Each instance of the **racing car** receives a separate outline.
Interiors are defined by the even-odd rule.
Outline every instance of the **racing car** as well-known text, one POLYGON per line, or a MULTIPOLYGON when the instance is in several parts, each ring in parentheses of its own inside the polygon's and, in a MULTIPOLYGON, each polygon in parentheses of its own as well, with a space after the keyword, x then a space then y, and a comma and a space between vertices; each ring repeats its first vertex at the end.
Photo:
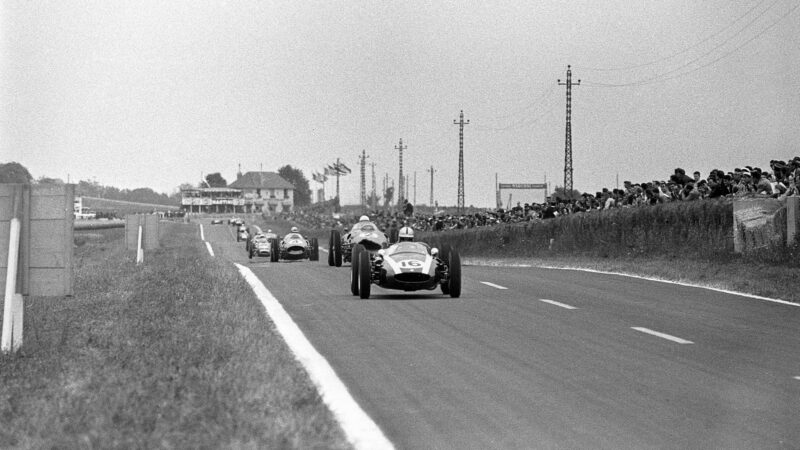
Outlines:
POLYGON ((461 297, 461 265, 459 252, 448 246, 443 246, 441 253, 435 248, 430 248, 427 244, 402 238, 409 235, 408 229, 405 227, 399 231, 400 241, 387 249, 382 249, 374 253, 367 251, 361 244, 357 244, 352 251, 351 282, 351 293, 365 299, 370 297, 372 283, 382 288, 406 291, 433 290, 439 287, 442 293, 453 298, 461 297))
POLYGON ((317 238, 306 239, 298 232, 297 227, 292 227, 290 232, 282 240, 275 239, 271 241, 272 245, 270 256, 270 262, 277 262, 282 259, 289 260, 309 259, 311 261, 319 261, 319 251, 317 238))
POLYGON ((359 220, 351 229, 348 233, 342 236, 338 230, 331 230, 331 234, 329 242, 328 263, 331 266, 341 267, 342 262, 352 262, 352 251, 356 245, 360 245, 370 252, 377 252, 378 250, 387 248, 389 241, 388 236, 383 232, 366 216, 361 216, 359 220))
POLYGON ((251 240, 248 252, 248 256, 251 260, 255 256, 271 256, 272 248, 272 241, 275 239, 269 239, 266 235, 262 233, 257 233, 251 240))

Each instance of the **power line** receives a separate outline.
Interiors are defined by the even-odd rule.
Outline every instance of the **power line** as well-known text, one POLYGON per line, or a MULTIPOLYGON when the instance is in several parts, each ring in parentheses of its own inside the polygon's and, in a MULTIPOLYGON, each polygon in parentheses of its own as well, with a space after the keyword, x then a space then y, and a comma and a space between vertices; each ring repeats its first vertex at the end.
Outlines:
MULTIPOLYGON (((745 13, 729 24, 712 34, 690 46, 664 57, 644 63, 624 67, 610 68, 594 68, 590 67, 576 66, 576 69, 592 71, 602 71, 606 72, 617 71, 625 71, 649 66, 671 59, 688 52, 693 49, 723 33, 752 12, 767 0, 760 0, 757 4, 752 7, 745 13)), ((768 11, 775 3, 774 3, 767 8, 768 11)))
POLYGON ((727 41, 719 45, 708 52, 694 59, 679 67, 655 76, 628 83, 612 84, 614 83, 603 83, 587 82, 587 86, 600 87, 623 87, 647 85, 679 78, 714 64, 737 51, 756 39, 760 37, 786 18, 792 13, 800 7, 800 4, 796 5, 762 30, 736 47, 713 60, 685 72, 679 73, 673 76, 665 76, 676 72, 698 61, 726 43, 727 41))

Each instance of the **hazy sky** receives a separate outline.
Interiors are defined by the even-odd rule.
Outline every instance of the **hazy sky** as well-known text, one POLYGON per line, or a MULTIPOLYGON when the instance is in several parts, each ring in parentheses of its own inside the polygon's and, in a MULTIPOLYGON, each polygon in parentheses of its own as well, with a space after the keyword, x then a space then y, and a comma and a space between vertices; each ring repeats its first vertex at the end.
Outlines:
MULTIPOLYGON (((429 166, 435 166, 435 197, 441 204, 454 205, 457 197, 458 127, 452 123, 463 108, 467 120, 464 143, 466 205, 495 206, 495 172, 505 182, 564 184, 565 87, 557 85, 571 63, 574 81, 572 125, 574 188, 592 192, 630 180, 666 179, 675 167, 703 172, 749 165, 768 166, 769 160, 800 156, 800 3, 796 0, 698 0, 472 1, 127 1, 8 1, 2 1, 0 76, 0 162, 19 161, 37 178, 87 179, 122 188, 149 187, 168 194, 185 182, 197 183, 203 173, 219 172, 231 183, 237 171, 274 170, 286 164, 302 169, 307 178, 340 157, 354 172, 340 180, 344 203, 357 203, 359 198, 358 156, 364 148, 375 168, 379 191, 385 174, 398 179, 398 139, 408 146, 404 154, 404 173, 411 173, 411 199, 416 170, 417 203, 428 203, 430 185, 429 166)), ((512 201, 534 200, 540 193, 516 191, 512 201)), ((371 166, 367 169, 367 190, 371 190, 371 166)), ((328 182, 325 189, 330 197, 336 184, 328 182)))

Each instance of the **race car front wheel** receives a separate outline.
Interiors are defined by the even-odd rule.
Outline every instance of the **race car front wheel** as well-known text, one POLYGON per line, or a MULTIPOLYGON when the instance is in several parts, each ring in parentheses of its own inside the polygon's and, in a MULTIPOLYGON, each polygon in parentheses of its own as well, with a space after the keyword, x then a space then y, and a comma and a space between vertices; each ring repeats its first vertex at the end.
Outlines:
POLYGON ((358 254, 358 263, 357 263, 359 287, 359 294, 361 299, 367 299, 370 297, 371 283, 371 265, 369 252, 365 251, 360 251, 358 254))
POLYGON ((448 290, 451 298, 456 298, 460 297, 461 291, 461 267, 460 256, 458 252, 454 250, 451 250, 449 256, 449 269, 448 290))
POLYGON ((357 258, 357 252, 360 246, 358 245, 353 248, 353 262, 351 266, 351 287, 350 285, 352 295, 359 295, 359 262, 357 258))

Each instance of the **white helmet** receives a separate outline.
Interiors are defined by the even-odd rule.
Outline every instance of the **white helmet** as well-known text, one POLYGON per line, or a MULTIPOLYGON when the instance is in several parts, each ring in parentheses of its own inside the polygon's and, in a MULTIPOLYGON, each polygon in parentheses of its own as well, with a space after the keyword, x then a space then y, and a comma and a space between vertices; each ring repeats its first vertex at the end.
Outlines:
POLYGON ((269 229, 268 228, 267 233, 272 233, 272 231, 273 230, 269 229))
POLYGON ((369 217, 365 215, 362 215, 359 219, 359 221, 369 221, 369 217))
POLYGON ((295 233, 299 232, 298 228, 296 227, 292 227, 290 231, 293 233, 295 233))
POLYGON ((402 227, 399 231, 398 240, 401 241, 413 241, 414 236, 414 232, 412 228, 405 226, 407 227, 402 227))

